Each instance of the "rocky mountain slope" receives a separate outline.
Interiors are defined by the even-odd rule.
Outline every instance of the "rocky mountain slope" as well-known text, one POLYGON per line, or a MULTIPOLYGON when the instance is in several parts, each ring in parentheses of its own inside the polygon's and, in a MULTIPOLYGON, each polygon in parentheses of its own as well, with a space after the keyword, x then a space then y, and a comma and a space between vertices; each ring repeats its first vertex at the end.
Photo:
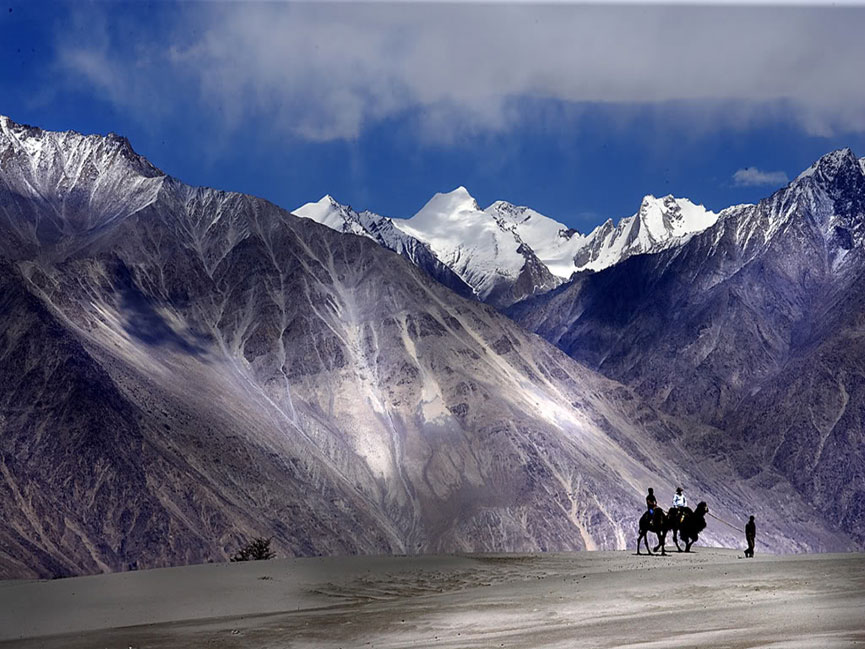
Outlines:
MULTIPOLYGON (((766 511, 766 545, 776 549, 847 547, 850 539, 819 526, 819 513, 798 500, 795 520, 774 516, 773 495, 725 485, 726 459, 704 456, 695 440, 714 434, 711 428, 689 429, 647 407, 629 389, 593 373, 485 305, 461 298, 404 259, 365 237, 340 234, 253 197, 185 185, 153 168, 121 138, 47 132, 0 118, 0 514, 0 576, 76 574, 224 559, 250 535, 272 536, 279 553, 298 555, 477 550, 550 550, 626 547, 648 483, 663 493, 682 481, 730 517, 752 505, 766 511)), ((718 527, 706 539, 733 544, 736 534, 718 527)))
POLYGON ((510 312, 515 319, 559 346, 574 358, 631 387, 663 410, 718 427, 726 432, 724 443, 738 444, 742 451, 734 454, 738 479, 754 484, 774 484, 767 472, 779 472, 795 485, 796 493, 827 513, 826 520, 865 543, 865 440, 861 418, 865 402, 865 359, 861 337, 865 313, 865 171, 849 148, 825 155, 789 185, 756 205, 738 206, 722 211, 715 226, 692 237, 685 245, 656 254, 635 257, 599 273, 579 277, 549 295, 518 305, 510 312))
POLYGON ((616 224, 610 219, 586 236, 530 208, 498 200, 483 211, 464 187, 435 196, 411 219, 392 219, 369 212, 358 213, 326 196, 316 203, 308 203, 293 212, 298 215, 309 218, 341 232, 349 232, 375 239, 383 246, 407 256, 419 266, 450 287, 455 288, 453 280, 443 274, 440 267, 448 268, 470 287, 476 298, 500 308, 505 308, 524 298, 548 292, 579 271, 597 271, 614 265, 633 255, 654 252, 684 244, 690 236, 713 225, 718 215, 685 199, 645 197, 638 212, 616 224), (424 248, 425 256, 415 259, 406 249, 424 248), (433 264, 425 255, 431 255, 437 262, 433 264))

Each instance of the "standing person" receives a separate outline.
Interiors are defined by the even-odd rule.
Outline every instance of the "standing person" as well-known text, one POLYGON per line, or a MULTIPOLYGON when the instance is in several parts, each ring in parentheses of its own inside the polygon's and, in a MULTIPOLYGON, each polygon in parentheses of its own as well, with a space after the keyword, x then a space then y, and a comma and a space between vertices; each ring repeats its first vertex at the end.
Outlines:
POLYGON ((649 514, 652 516, 654 515, 654 511, 657 506, 657 501, 654 495, 653 488, 648 488, 648 493, 646 497, 646 503, 649 514))
POLYGON ((745 527, 745 531, 748 547, 745 551, 745 557, 754 558, 754 552, 756 532, 755 517, 751 514, 749 521, 745 527))

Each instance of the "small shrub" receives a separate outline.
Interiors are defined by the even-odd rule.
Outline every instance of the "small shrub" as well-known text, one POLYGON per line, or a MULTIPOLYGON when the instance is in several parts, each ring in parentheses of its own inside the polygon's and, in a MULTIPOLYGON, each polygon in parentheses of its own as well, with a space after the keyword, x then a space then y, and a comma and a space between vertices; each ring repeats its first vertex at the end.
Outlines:
POLYGON ((231 558, 232 562, 256 560, 267 560, 275 557, 275 552, 271 549, 270 545, 272 538, 266 538, 260 537, 252 540, 234 554, 231 558))

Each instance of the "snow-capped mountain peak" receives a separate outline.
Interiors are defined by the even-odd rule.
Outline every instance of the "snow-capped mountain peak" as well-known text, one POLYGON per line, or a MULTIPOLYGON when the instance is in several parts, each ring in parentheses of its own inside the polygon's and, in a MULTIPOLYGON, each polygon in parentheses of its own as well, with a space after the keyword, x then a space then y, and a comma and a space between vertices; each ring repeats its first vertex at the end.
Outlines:
POLYGON ((82 135, 76 131, 54 132, 16 122, 7 116, 0 115, 0 148, 10 152, 27 155, 34 164, 46 166, 49 161, 54 172, 73 173, 85 162, 94 166, 100 171, 105 171, 110 166, 122 166, 124 170, 146 178, 161 177, 166 175, 152 165, 146 159, 135 152, 127 138, 112 132, 105 135, 82 135))
POLYGON ((637 213, 630 217, 624 218, 616 225, 610 220, 599 226, 586 237, 586 243, 576 255, 574 262, 577 269, 598 271, 616 264, 633 255, 656 252, 672 246, 682 244, 695 234, 712 226, 718 219, 718 215, 701 205, 697 205, 685 198, 677 198, 671 195, 658 198, 651 194, 644 197, 637 213))
POLYGON ((499 306, 509 304, 523 297, 554 288, 561 282, 538 257, 530 244, 526 243, 512 220, 507 222, 499 215, 489 210, 481 210, 477 202, 465 188, 461 186, 449 192, 435 194, 411 219, 393 219, 394 225, 407 234, 427 244, 439 260, 454 271, 464 282, 473 287, 475 293, 480 299, 499 306))
POLYGON ((797 176, 796 181, 800 181, 806 178, 813 178, 819 182, 832 182, 843 170, 856 169, 865 174, 865 163, 861 160, 857 159, 850 148, 846 147, 825 154, 797 176))
POLYGON ((721 212, 716 236, 719 240, 728 234, 739 243, 744 253, 739 260, 750 260, 761 254, 779 238, 793 231, 799 232, 804 241, 817 233, 824 240, 818 246, 826 245, 828 268, 835 272, 844 271, 848 250, 860 247, 865 237, 865 179, 861 163, 848 147, 826 153, 801 173, 790 183, 754 205, 731 206, 721 212))
POLYGON ((787 187, 783 188, 767 200, 772 208, 769 214, 770 234, 779 231, 791 219, 807 216, 818 226, 825 240, 831 242, 830 251, 833 258, 833 268, 840 268, 839 264, 846 255, 846 251, 859 246, 865 237, 865 166, 848 147, 827 153, 804 171, 787 187))
MULTIPOLYGON (((835 226, 837 220, 833 217, 840 212, 854 214, 856 210, 850 211, 851 201, 858 204, 862 200, 861 191, 865 170, 862 163, 848 147, 827 153, 806 169, 787 187, 779 191, 776 196, 784 210, 778 210, 780 217, 794 212, 789 208, 795 204, 807 205, 809 212, 824 226, 835 226), (836 205, 836 201, 842 202, 836 205)), ((776 218, 775 222, 781 222, 784 218, 776 218)))
POLYGON ((292 212, 297 216, 310 219, 337 231, 373 238, 367 231, 360 222, 358 214, 349 206, 340 204, 331 195, 327 194, 318 201, 307 203, 292 212))
POLYGON ((676 238, 703 230, 712 225, 717 219, 717 215, 700 205, 696 205, 686 198, 676 198, 671 195, 657 198, 652 195, 648 195, 643 198, 639 212, 635 217, 648 232, 653 244, 661 243, 671 237, 676 238))
POLYGON ((73 250, 101 236, 109 224, 119 222, 149 206, 156 200, 167 176, 135 152, 126 138, 114 134, 84 136, 74 131, 53 132, 17 123, 5 116, 0 116, 0 159, 5 172, 0 185, 12 197, 0 217, 0 242, 17 255, 39 248, 41 254, 63 259, 73 250), (49 209, 34 209, 32 205, 47 204, 59 196, 49 209))
POLYGON ((411 220, 415 226, 420 227, 427 223, 435 223, 441 221, 458 221, 462 214, 480 212, 478 204, 465 187, 460 186, 450 192, 436 193, 411 220))
POLYGON ((578 232, 553 219, 525 206, 517 206, 505 201, 496 201, 484 211, 495 218, 501 227, 512 231, 534 251, 540 261, 556 276, 563 279, 569 278, 576 269, 574 265, 574 258, 587 239, 578 232))
POLYGON ((476 201, 463 186, 449 192, 436 194, 410 219, 394 219, 395 226, 407 234, 425 242, 442 262, 451 268, 484 299, 491 293, 502 278, 516 279, 525 264, 525 258, 519 249, 522 243, 514 232, 503 230, 494 218, 480 209, 476 201))

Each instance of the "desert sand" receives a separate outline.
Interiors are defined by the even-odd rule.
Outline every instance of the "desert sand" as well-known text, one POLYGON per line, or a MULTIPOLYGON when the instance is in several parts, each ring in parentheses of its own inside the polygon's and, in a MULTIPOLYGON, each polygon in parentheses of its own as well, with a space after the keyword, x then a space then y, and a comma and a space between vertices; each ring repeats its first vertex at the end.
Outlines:
POLYGON ((232 649, 278 647, 296 648, 509 647, 515 648, 636 647, 642 649, 700 647, 799 649, 815 647, 865 647, 865 554, 758 556, 753 560, 742 558, 741 551, 696 547, 694 553, 636 557, 632 551, 559 554, 288 559, 236 564, 213 564, 48 581, 0 581, 0 647, 93 648, 199 647, 232 649))

